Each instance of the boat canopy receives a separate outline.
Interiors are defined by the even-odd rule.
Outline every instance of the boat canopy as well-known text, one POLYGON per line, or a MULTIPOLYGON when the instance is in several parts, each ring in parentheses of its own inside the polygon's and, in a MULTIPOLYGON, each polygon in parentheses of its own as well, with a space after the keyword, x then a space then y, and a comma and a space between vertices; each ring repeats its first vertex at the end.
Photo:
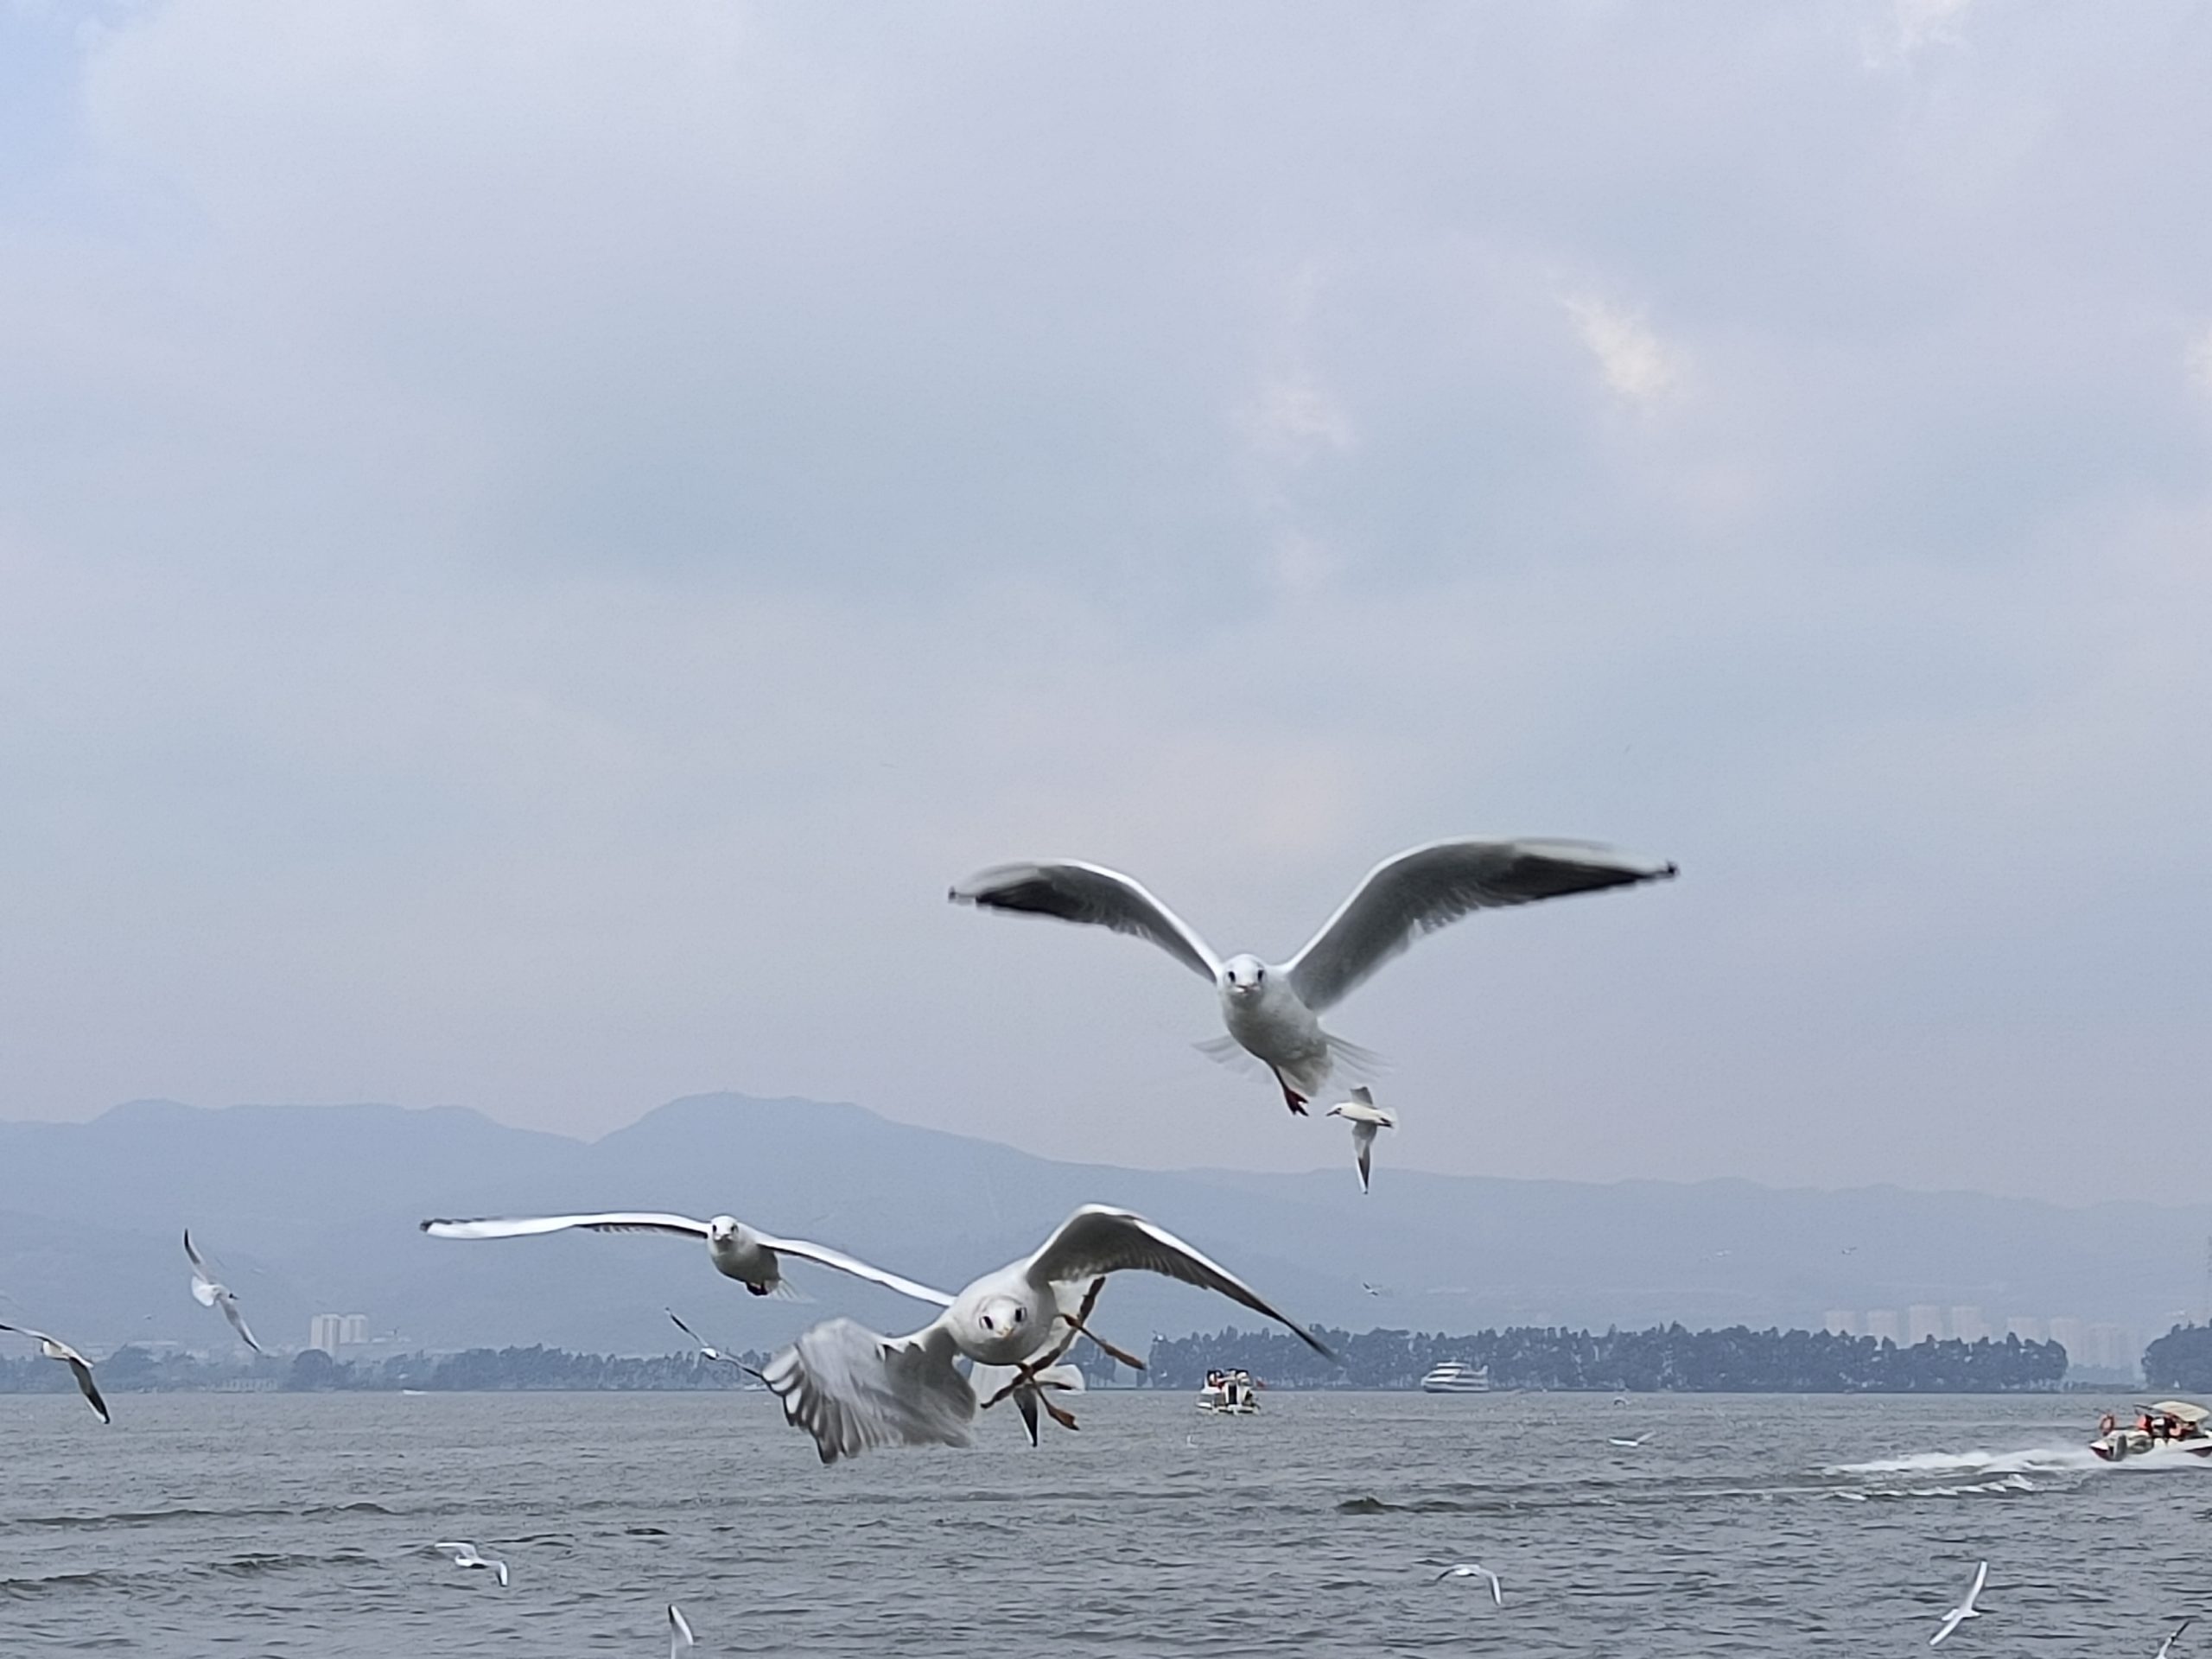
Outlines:
POLYGON ((2148 1408, 2153 1413, 2174 1417, 2184 1422, 2193 1424, 2201 1423, 2212 1415, 2212 1411, 2203 1407, 2179 1401, 2166 1401, 2154 1403, 2148 1408))

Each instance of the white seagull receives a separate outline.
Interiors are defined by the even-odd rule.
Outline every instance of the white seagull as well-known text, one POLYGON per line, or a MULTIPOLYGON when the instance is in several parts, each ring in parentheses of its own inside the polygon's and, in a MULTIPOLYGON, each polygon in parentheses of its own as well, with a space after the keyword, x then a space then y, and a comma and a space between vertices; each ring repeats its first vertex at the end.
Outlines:
POLYGON ((1552 840, 1449 840, 1411 849, 1376 866, 1316 935, 1288 962, 1275 967, 1246 953, 1220 958, 1193 930, 1130 877, 1097 865, 1069 861, 1018 862, 988 868, 950 890, 952 901, 1097 925, 1149 940, 1216 986, 1229 1039, 1269 1066, 1294 1115, 1325 1086, 1337 1057, 1356 1064, 1370 1058, 1323 1030, 1318 1018, 1416 938, 1478 909, 1512 906, 1576 893, 1673 877, 1677 867, 1630 859, 1597 844, 1552 840))
POLYGON ((484 1556, 474 1543, 462 1541, 434 1542, 432 1548, 448 1555, 454 1566, 463 1568, 484 1568, 493 1572, 502 1588, 509 1584, 509 1571, 505 1561, 484 1556))
POLYGON ((73 1374, 79 1389, 105 1425, 112 1420, 93 1378, 90 1363, 72 1346, 44 1332, 0 1323, 0 1331, 22 1335, 38 1344, 42 1357, 66 1363, 73 1374))
POLYGON ((2162 1642, 2153 1659, 2168 1659, 2176 1643, 2193 1621, 2193 1618, 2183 1619, 2162 1642))
POLYGON ((234 1293, 212 1278, 207 1262, 194 1244, 188 1227, 183 1233, 183 1247, 193 1270, 191 1293, 202 1306, 219 1306, 228 1322, 249 1347, 257 1353, 264 1352, 247 1325, 234 1293))
POLYGON ((680 1649, 696 1645, 696 1638, 690 1626, 677 1604, 670 1603, 667 1611, 671 1631, 671 1659, 675 1659, 680 1649))
POLYGON ((664 1309, 671 1321, 693 1341, 702 1357, 710 1361, 728 1363, 742 1370, 746 1369, 741 1361, 706 1343, 683 1321, 670 1309, 664 1309))
POLYGON ((944 1294, 821 1244, 761 1234, 725 1214, 703 1221, 663 1212, 614 1212, 528 1218, 431 1219, 420 1223, 421 1230, 438 1238, 491 1239, 538 1236, 574 1229, 606 1232, 655 1232, 704 1240, 715 1270, 741 1283, 756 1296, 785 1290, 779 1258, 786 1255, 847 1273, 918 1300, 943 1303, 944 1294))
POLYGON ((1652 1431, 1648 1431, 1633 1438, 1609 1437, 1608 1445, 1625 1449, 1632 1449, 1642 1446, 1650 1437, 1652 1431))
POLYGON ((1433 1582, 1440 1583, 1448 1580, 1471 1578, 1480 1578, 1487 1580, 1496 1605, 1503 1606, 1502 1586, 1497 1574, 1478 1563, 1460 1563, 1452 1566, 1438 1573, 1433 1582))
MULTIPOLYGON (((1325 1357, 1330 1351, 1231 1274, 1179 1239, 1135 1213, 1088 1205, 1076 1211, 1033 1255, 973 1281, 930 1325, 907 1336, 887 1338, 842 1318, 813 1326, 768 1362, 762 1378, 782 1401, 788 1421, 810 1433, 825 1465, 880 1445, 966 1445, 977 1405, 976 1391, 952 1363, 961 1354, 980 1365, 1014 1367, 1016 1376, 984 1403, 1035 1385, 1071 1344, 1084 1324, 1107 1274, 1123 1270, 1148 1270, 1213 1290, 1283 1325, 1325 1357)), ((1072 1427, 1072 1418, 1038 1395, 1053 1420, 1072 1427)), ((1101 1343, 1116 1358, 1141 1370, 1143 1363, 1101 1343)))
POLYGON ((1372 1148, 1379 1129, 1397 1127, 1394 1115, 1375 1105, 1370 1090, 1363 1084, 1351 1089, 1352 1099, 1331 1107, 1327 1114, 1345 1118, 1351 1124, 1355 1160, 1363 1193, 1370 1191, 1372 1148))
POLYGON ((1987 1562, 1984 1560, 1979 1564, 1972 1586, 1960 1605, 1947 1611, 1938 1630, 1929 1642, 1931 1647, 1940 1644, 1967 1620, 1982 1616, 1974 1604, 1985 1586, 1987 1574, 1987 1562))

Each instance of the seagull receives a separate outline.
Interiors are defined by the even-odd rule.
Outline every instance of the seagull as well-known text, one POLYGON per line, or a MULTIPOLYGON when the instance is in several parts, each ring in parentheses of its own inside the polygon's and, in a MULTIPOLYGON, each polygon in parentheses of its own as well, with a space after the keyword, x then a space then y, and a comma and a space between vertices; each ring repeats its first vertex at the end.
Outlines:
POLYGON ((704 1221, 662 1212, 613 1212, 530 1218, 430 1219, 420 1223, 421 1230, 438 1238, 486 1239, 538 1236, 576 1228, 607 1233, 646 1231, 704 1239, 717 1271, 744 1284, 753 1295, 788 1294, 778 1258, 787 1255, 844 1272, 921 1300, 943 1303, 944 1294, 818 1243, 760 1234, 726 1214, 704 1221))
POLYGON ((212 1280, 206 1261, 193 1244, 188 1228, 183 1233, 183 1247, 193 1268, 192 1294, 202 1306, 219 1306, 225 1317, 245 1344, 257 1353, 264 1352, 247 1325, 235 1294, 225 1286, 212 1280))
POLYGON ((2193 1621, 2193 1618, 2183 1618, 2162 1642, 2153 1659, 2168 1659, 2175 1643, 2193 1621))
POLYGON ((22 1335, 38 1344, 42 1357, 67 1363, 73 1375, 79 1389, 105 1425, 112 1420, 93 1378, 90 1363, 72 1346, 44 1332, 1 1323, 0 1331, 22 1335))
POLYGON ((1639 1447, 1649 1439, 1652 1431, 1648 1431, 1634 1438, 1609 1437, 1608 1444, 1616 1447, 1629 1449, 1639 1447))
POLYGON ((433 1544, 432 1548, 448 1554, 454 1566, 463 1568, 486 1568, 494 1573, 500 1586, 504 1587, 509 1584, 509 1572, 505 1561, 484 1556, 474 1543, 461 1541, 444 1541, 433 1544))
POLYGON ((1487 1580, 1496 1605, 1503 1606, 1502 1586, 1497 1575, 1478 1563, 1460 1563, 1452 1566, 1438 1573, 1433 1582, 1440 1583, 1448 1580, 1469 1578, 1480 1578, 1487 1580))
POLYGON ((670 1309, 664 1309, 671 1321, 696 1344, 700 1354, 709 1361, 729 1363, 741 1370, 747 1369, 741 1361, 707 1344, 684 1322, 670 1309))
MULTIPOLYGON (((1044 1401, 1040 1390, 1050 1389, 1071 1392, 1086 1392, 1087 1385, 1080 1370, 1071 1364, 1057 1364, 1035 1370, 1033 1377, 1024 1377, 1015 1366, 971 1365, 967 1377, 970 1389, 980 1397, 992 1400, 1010 1395, 1020 1414, 1031 1446, 1040 1444, 1039 1414, 1044 1401)), ((1055 1421, 1063 1421, 1065 1414, 1054 1412, 1055 1421)), ((1069 1427, 1074 1427, 1071 1416, 1065 1417, 1069 1427)))
POLYGON ((1300 1115, 1328 1079, 1335 1060, 1371 1065, 1372 1057, 1324 1031, 1318 1018, 1415 938, 1478 909, 1512 906, 1572 893, 1674 877, 1676 866, 1632 860, 1597 844, 1557 840, 1448 840, 1415 847, 1378 864, 1317 934, 1287 963, 1272 966, 1247 953, 1220 958, 1195 931, 1132 878, 1098 865, 1071 861, 1020 862, 992 867, 950 889, 952 902, 1097 925, 1149 940, 1216 986, 1228 1039, 1205 1046, 1225 1053, 1240 1046, 1270 1068, 1293 1114, 1300 1115))
POLYGON ((1987 1562, 1984 1560, 1979 1564, 1972 1586, 1961 1603, 1946 1613, 1937 1631, 1930 1639, 1930 1647, 1940 1644, 1967 1620, 1982 1616, 1974 1604, 1985 1586, 1987 1574, 1987 1562))
POLYGON ((1380 1297, 1387 1294, 1384 1289, 1368 1281, 1362 1281, 1362 1287, 1364 1294, 1371 1297, 1380 1297))
POLYGON ((1374 1104, 1370 1090, 1363 1084, 1351 1089, 1352 1099, 1331 1107, 1327 1115, 1342 1116, 1350 1122, 1356 1163, 1363 1193, 1369 1192, 1372 1147, 1380 1128, 1397 1127, 1395 1116, 1374 1104))
POLYGON ((671 1632, 671 1659, 675 1659, 680 1649, 696 1645, 696 1638, 690 1626, 677 1604, 670 1603, 667 1610, 671 1632))
MULTIPOLYGON (((1055 1421, 1073 1427, 1073 1419, 1036 1389, 1046 1368, 1058 1363, 1078 1333, 1093 1335, 1085 1324, 1108 1274, 1144 1269, 1213 1290, 1288 1328, 1311 1348, 1331 1358, 1330 1350, 1231 1274, 1171 1234, 1133 1212, 1097 1205, 1079 1207, 1033 1255, 971 1281, 929 1325, 906 1336, 887 1338, 842 1318, 815 1325, 768 1362, 762 1378, 781 1400, 788 1422, 811 1434, 824 1465, 876 1446, 934 1444, 965 1446, 977 1404, 976 1391, 952 1363, 962 1354, 980 1365, 1015 1367, 1016 1377, 983 1402, 987 1406, 1027 1386, 1055 1421), (1090 1281, 1077 1306, 1074 1287, 1090 1281)), ((1116 1360, 1142 1370, 1142 1362, 1099 1342, 1116 1360)))

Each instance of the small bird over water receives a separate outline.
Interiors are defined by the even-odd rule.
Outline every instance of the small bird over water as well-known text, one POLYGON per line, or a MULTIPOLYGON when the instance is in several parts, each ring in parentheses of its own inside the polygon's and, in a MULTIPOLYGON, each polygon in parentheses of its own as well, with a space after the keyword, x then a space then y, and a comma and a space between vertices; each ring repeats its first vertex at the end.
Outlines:
POLYGON ((0 1323, 0 1331, 22 1335, 38 1344, 42 1357, 66 1363, 73 1373, 79 1390, 104 1425, 112 1420, 96 1384, 89 1362, 72 1346, 44 1332, 0 1323))
POLYGON ((680 1649, 696 1645, 696 1638, 690 1624, 677 1605, 670 1603, 667 1609, 668 1620, 671 1629, 671 1659, 675 1659, 680 1649))
POLYGON ((695 1343, 701 1356, 709 1361, 728 1363, 745 1370, 741 1361, 707 1344, 683 1320, 670 1309, 664 1309, 671 1321, 695 1343))
POLYGON ((183 1232, 183 1247, 193 1271, 191 1293, 202 1306, 219 1306, 228 1322, 249 1347, 257 1353, 264 1351, 248 1327, 235 1294, 213 1279, 204 1258, 194 1244, 188 1228, 183 1232))
POLYGON ((1351 1089, 1351 1099, 1332 1107, 1326 1115, 1341 1116, 1350 1122, 1357 1168, 1363 1192, 1370 1191, 1371 1153, 1379 1129, 1396 1127, 1395 1116, 1375 1105, 1370 1090, 1363 1084, 1351 1089))
POLYGON ((743 1284, 754 1295, 785 1294, 779 1257, 789 1255, 865 1279, 918 1300, 940 1301, 940 1294, 823 1245, 759 1233, 727 1214, 704 1221, 664 1212, 610 1212, 541 1217, 424 1220, 420 1230, 435 1237, 473 1240, 541 1236, 575 1228, 604 1233, 653 1232, 703 1240, 715 1270, 743 1284))
POLYGON ((1449 1580, 1475 1578, 1486 1579, 1496 1605, 1503 1605, 1502 1586, 1497 1574, 1478 1563, 1460 1563, 1452 1566, 1438 1573, 1433 1581, 1440 1583, 1449 1580))
POLYGON ((1947 1611, 1938 1630, 1930 1639, 1930 1647, 1940 1644, 1966 1621, 1982 1616, 1975 1605, 1976 1599, 1985 1586, 1989 1564, 1985 1560, 1980 1563, 1969 1590, 1960 1605, 1947 1611))
POLYGON ((2184 1618, 2164 1637, 2153 1659, 2169 1659, 2176 1643, 2193 1621, 2193 1618, 2184 1618))
POLYGON ((509 1571, 505 1561, 484 1556, 474 1543, 462 1541, 444 1541, 433 1544, 432 1548, 448 1554, 454 1566, 463 1568, 482 1568, 493 1572, 502 1588, 509 1585, 509 1571))
MULTIPOLYGON (((944 1311, 930 1325, 906 1336, 887 1338, 844 1318, 815 1325, 767 1362, 762 1378, 781 1399, 788 1422, 810 1433, 824 1465, 876 1446, 968 1443, 977 1402, 974 1389, 953 1365, 961 1354, 981 1366, 1014 1367, 1016 1375, 999 1395, 1027 1390, 1062 1426, 1073 1427, 1072 1419, 1044 1396, 1040 1386, 1078 1334, 1087 1334, 1090 1309, 1107 1275, 1124 1270, 1147 1270, 1217 1292, 1285 1326, 1326 1357, 1326 1347, 1223 1268, 1173 1236, 1133 1212, 1090 1205, 1077 1210, 1033 1255, 971 1281, 957 1296, 938 1296, 944 1311)), ((1098 1343, 1118 1360, 1141 1370, 1143 1362, 1098 1343)))
POLYGON ((1321 1029, 1319 1017, 1419 937, 1475 911, 1674 877, 1675 865, 1633 860, 1593 842, 1526 840, 1446 840, 1411 849, 1377 865, 1317 934, 1288 962, 1273 966, 1248 953, 1221 958, 1193 930, 1130 877, 1098 865, 1072 861, 1021 862, 988 868, 950 890, 952 901, 1098 925, 1149 940, 1215 985, 1230 1047, 1240 1046, 1270 1067, 1292 1113, 1304 1116, 1306 1103, 1325 1085, 1336 1060, 1363 1065, 1372 1058, 1321 1029))

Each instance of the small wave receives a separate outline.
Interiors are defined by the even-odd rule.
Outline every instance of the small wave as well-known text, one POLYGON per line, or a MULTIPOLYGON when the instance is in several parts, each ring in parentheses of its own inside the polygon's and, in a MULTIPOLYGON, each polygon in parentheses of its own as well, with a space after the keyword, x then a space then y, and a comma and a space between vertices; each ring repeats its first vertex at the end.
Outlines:
POLYGON ((93 1571, 60 1573, 40 1578, 0 1579, 0 1598, 25 1600, 52 1593, 109 1586, 122 1583, 120 1576, 102 1571, 93 1571))
POLYGON ((334 1505, 320 1505, 297 1509, 272 1507, 224 1508, 179 1507, 150 1510, 124 1510, 99 1514, 21 1516, 0 1524, 42 1529, 86 1529, 156 1524, 175 1521, 296 1518, 345 1514, 393 1515, 397 1512, 369 1501, 334 1505))

